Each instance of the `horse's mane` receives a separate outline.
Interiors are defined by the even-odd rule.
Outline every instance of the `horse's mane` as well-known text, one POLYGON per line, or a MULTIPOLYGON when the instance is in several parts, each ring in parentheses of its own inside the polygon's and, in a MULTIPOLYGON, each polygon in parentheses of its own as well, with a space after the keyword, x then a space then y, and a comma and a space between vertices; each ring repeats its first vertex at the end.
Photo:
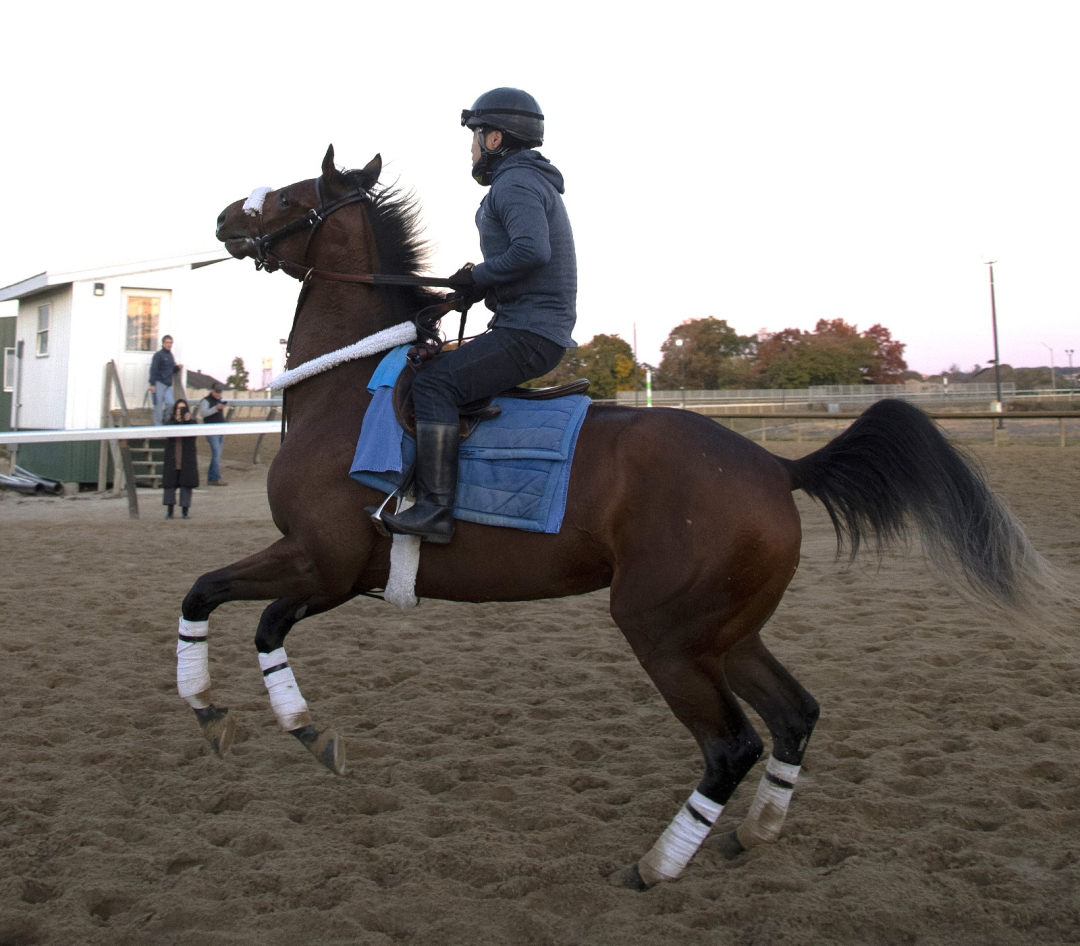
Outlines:
MULTIPOLYGON (((421 275, 431 249, 423 234, 419 203, 414 194, 393 188, 385 188, 374 192, 371 201, 365 203, 374 235, 382 273, 397 275, 421 275)), ((439 301, 441 295, 425 287, 396 287, 388 290, 395 308, 402 310, 411 319, 418 310, 439 301)), ((344 172, 353 182, 359 184, 360 171, 352 170, 344 172)))

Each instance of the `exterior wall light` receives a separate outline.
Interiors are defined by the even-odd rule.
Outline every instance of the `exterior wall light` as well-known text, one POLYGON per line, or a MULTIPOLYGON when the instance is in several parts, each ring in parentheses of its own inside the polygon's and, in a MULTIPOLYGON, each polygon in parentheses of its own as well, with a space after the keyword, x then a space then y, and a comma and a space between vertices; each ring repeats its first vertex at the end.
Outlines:
POLYGON ((98 282, 94 283, 93 290, 94 296, 103 296, 105 293, 105 283, 98 282))

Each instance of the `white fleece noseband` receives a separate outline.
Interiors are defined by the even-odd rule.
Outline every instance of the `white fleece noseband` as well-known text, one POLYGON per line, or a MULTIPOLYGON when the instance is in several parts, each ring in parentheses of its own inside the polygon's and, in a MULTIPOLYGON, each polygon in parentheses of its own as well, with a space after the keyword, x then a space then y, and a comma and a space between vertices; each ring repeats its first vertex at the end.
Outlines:
POLYGON ((242 207, 243 212, 249 216, 256 216, 262 213, 263 204, 266 196, 273 188, 266 186, 254 188, 242 207))

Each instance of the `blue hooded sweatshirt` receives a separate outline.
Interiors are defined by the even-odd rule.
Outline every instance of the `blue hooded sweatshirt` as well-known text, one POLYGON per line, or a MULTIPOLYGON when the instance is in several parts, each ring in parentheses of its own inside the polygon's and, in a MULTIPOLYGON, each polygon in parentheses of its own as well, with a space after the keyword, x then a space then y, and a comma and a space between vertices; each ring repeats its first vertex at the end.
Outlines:
POLYGON ((496 315, 492 325, 531 331, 565 348, 577 347, 571 336, 576 320, 576 297, 577 283, 576 254, 570 222, 562 198, 564 187, 562 174, 536 150, 524 150, 508 154, 495 168, 490 189, 475 215, 484 261, 473 269, 475 285, 494 289, 496 315))

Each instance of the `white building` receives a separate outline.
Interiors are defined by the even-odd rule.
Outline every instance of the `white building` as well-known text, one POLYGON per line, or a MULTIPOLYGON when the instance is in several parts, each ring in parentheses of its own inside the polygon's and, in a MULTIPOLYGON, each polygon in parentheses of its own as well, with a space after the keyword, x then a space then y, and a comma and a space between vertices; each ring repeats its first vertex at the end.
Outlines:
MULTIPOLYGON (((101 426, 105 367, 109 361, 115 361, 128 407, 141 408, 147 398, 149 366, 164 334, 174 335, 173 353, 178 363, 225 380, 232 357, 243 357, 253 384, 259 385, 261 367, 269 360, 280 365, 282 354, 281 339, 288 335, 298 286, 292 279, 262 275, 232 259, 223 249, 186 256, 62 273, 44 272, 0 289, 0 302, 17 301, 14 349, 5 352, 5 362, 15 357, 14 387, 9 420, 11 429, 83 429, 101 426)), ((75 464, 81 469, 41 473, 68 481, 90 480, 88 461, 75 464)), ((96 457, 97 444, 69 453, 96 457)))
POLYGON ((80 429, 100 426, 105 364, 115 360, 129 407, 141 407, 147 392, 149 366, 164 334, 174 335, 176 360, 189 368, 224 377, 232 356, 244 357, 253 384, 259 384, 261 367, 267 358, 280 365, 282 339, 288 332, 298 285, 292 279, 257 274, 220 251, 64 273, 45 272, 0 289, 0 302, 17 300, 16 338, 23 348, 17 364, 19 395, 12 407, 11 427, 25 429, 80 429))

